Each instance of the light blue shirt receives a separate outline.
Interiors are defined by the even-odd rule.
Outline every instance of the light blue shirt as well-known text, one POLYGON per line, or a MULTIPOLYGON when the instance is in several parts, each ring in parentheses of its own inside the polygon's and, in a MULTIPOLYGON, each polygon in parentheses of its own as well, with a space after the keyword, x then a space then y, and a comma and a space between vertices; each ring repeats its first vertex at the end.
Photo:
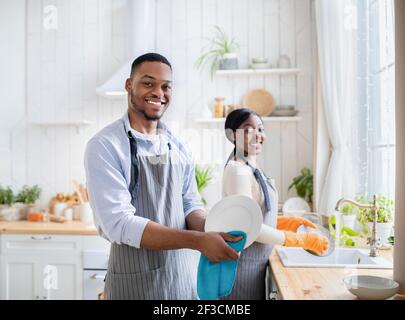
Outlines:
POLYGON ((204 210, 195 180, 195 168, 190 151, 186 148, 184 144, 174 137, 166 127, 163 135, 159 133, 159 138, 142 134, 131 129, 127 112, 123 117, 98 132, 88 143, 86 147, 84 161, 86 176, 86 181, 90 204, 93 210, 94 220, 99 234, 111 242, 127 244, 139 248, 144 229, 149 219, 136 215, 136 209, 131 203, 131 194, 129 190, 131 171, 130 146, 127 133, 130 129, 137 142, 137 150, 139 155, 155 155, 159 152, 164 153, 168 151, 167 141, 171 144, 172 152, 177 152, 181 162, 185 164, 182 192, 184 217, 198 209, 204 210))

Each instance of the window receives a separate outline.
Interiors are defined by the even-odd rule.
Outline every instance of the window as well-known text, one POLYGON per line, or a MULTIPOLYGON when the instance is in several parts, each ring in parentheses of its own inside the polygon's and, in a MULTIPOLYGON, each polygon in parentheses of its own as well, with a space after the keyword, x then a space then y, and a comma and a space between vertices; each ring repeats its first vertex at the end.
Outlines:
POLYGON ((356 0, 358 16, 358 36, 357 40, 358 64, 358 77, 357 81, 358 103, 355 112, 353 141, 352 142, 355 158, 355 168, 357 184, 356 190, 358 194, 364 194, 368 196, 375 194, 383 194, 393 199, 395 192, 395 63, 394 26, 394 0, 356 0))

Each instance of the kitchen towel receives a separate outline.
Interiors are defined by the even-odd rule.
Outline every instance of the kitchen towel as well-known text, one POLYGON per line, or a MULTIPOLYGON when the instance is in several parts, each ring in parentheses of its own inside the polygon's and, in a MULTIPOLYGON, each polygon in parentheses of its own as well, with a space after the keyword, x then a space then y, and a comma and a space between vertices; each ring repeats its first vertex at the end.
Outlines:
MULTIPOLYGON (((217 263, 213 263, 205 256, 201 255, 198 266, 197 281, 197 291, 198 295, 201 300, 215 300, 221 297, 225 297, 231 293, 236 277, 238 260, 228 260, 217 263)), ((246 240, 246 233, 241 231, 232 231, 227 233, 233 236, 242 236, 241 240, 237 242, 227 242, 233 249, 239 253, 243 250, 246 240)))

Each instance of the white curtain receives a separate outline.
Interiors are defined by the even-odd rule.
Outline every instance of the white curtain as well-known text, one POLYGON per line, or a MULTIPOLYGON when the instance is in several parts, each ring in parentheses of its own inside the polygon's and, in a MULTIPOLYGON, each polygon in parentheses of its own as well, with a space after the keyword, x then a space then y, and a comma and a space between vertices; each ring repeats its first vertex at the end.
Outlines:
POLYGON ((342 197, 355 197, 355 183, 352 168, 352 158, 350 150, 351 126, 352 115, 356 102, 356 62, 355 33, 357 17, 355 8, 351 1, 339 0, 315 0, 318 48, 321 86, 323 100, 324 112, 330 144, 332 149, 326 176, 322 184, 318 212, 329 215, 333 213, 337 201, 342 197))

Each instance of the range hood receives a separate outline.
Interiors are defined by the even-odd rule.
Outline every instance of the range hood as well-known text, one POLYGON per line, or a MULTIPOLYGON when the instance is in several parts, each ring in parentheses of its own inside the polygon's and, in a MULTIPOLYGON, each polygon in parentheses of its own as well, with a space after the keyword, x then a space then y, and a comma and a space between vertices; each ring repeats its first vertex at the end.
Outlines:
POLYGON ((125 87, 125 81, 129 76, 133 60, 140 55, 149 52, 155 52, 155 31, 156 21, 155 16, 156 0, 127 0, 128 16, 127 15, 128 37, 128 46, 129 50, 128 57, 128 61, 121 66, 111 77, 100 86, 95 89, 98 95, 109 98, 126 95, 125 87))

